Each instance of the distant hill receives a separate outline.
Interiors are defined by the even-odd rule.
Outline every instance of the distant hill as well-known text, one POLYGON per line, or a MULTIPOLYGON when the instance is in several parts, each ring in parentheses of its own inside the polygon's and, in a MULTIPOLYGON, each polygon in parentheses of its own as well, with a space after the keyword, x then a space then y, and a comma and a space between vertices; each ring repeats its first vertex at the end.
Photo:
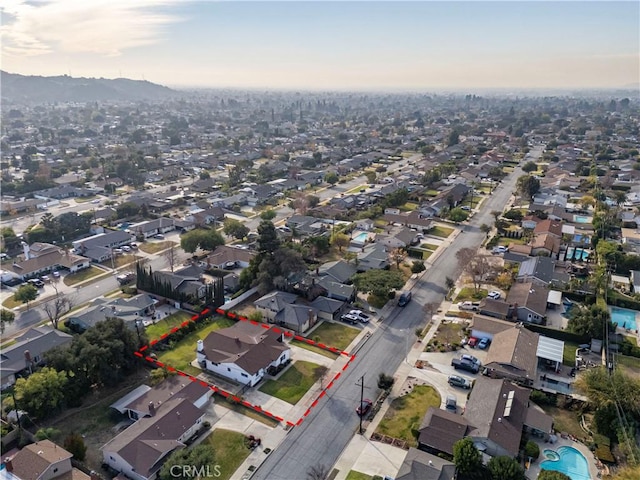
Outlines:
POLYGON ((175 95, 177 92, 167 87, 146 81, 133 80, 122 78, 115 79, 93 78, 76 78, 65 75, 48 77, 38 76, 28 76, 0 71, 1 96, 3 101, 10 103, 43 103, 72 101, 77 102, 84 102, 118 100, 161 100, 175 95))

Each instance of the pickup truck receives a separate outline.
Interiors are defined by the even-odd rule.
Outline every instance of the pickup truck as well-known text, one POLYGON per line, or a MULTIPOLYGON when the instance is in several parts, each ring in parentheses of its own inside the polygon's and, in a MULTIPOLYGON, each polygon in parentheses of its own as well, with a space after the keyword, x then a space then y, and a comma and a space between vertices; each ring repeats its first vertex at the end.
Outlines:
POLYGON ((128 273, 121 274, 116 277, 116 278, 120 285, 125 285, 133 281, 136 277, 135 273, 130 272, 128 273))
POLYGON ((451 364, 456 370, 461 369, 459 370, 464 370, 474 374, 478 373, 479 369, 478 365, 468 360, 460 359, 452 359, 451 364))
POLYGON ((461 310, 465 310, 476 311, 478 310, 480 305, 478 302, 465 301, 463 302, 458 303, 458 308, 461 310))

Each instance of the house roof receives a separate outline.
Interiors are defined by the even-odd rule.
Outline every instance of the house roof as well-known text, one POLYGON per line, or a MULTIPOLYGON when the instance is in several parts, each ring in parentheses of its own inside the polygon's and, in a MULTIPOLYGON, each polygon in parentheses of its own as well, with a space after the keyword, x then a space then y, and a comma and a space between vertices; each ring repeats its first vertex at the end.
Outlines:
POLYGON ((395 477, 396 480, 452 480, 455 476, 455 465, 451 462, 439 457, 414 448, 410 448, 398 472, 395 477))
POLYGON ((211 265, 221 265, 230 262, 249 262, 256 256, 255 252, 248 250, 226 245, 220 245, 204 260, 211 265))
POLYGON ((541 335, 540 334, 536 351, 536 356, 545 359, 562 363, 563 359, 564 345, 563 341, 541 335))
POLYGON ((521 307, 525 307, 541 316, 545 316, 549 289, 539 285, 535 285, 531 282, 525 282, 523 283, 514 283, 509 291, 506 299, 508 303, 521 307))
POLYGON ((120 455, 139 474, 147 478, 160 468, 162 459, 176 449, 185 446, 178 439, 188 431, 204 413, 202 409, 195 407, 190 400, 183 398, 170 398, 153 416, 141 418, 102 447, 103 452, 114 452, 120 455))
POLYGON ((453 453, 453 444, 457 441, 465 437, 471 427, 468 422, 467 419, 455 413, 433 407, 430 407, 422 421, 419 431, 418 443, 452 455, 453 453))
POLYGON ((553 220, 549 219, 545 219, 537 223, 536 227, 534 229, 534 234, 538 234, 547 233, 560 237, 562 236, 562 221, 553 220))
POLYGON ((496 314, 505 317, 508 315, 509 309, 509 304, 502 300, 497 300, 490 298, 484 298, 480 303, 479 310, 483 313, 487 312, 496 314))
POLYGON ((472 318, 472 329, 488 333, 494 335, 505 330, 512 328, 515 325, 511 322, 505 321, 479 314, 475 314, 472 318))
POLYGON ((552 433, 553 423, 553 418, 545 413, 534 405, 529 405, 526 412, 524 423, 525 425, 540 431, 548 434, 552 433))
POLYGON ((295 325, 300 327, 309 321, 310 317, 314 318, 317 314, 316 310, 307 305, 303 305, 287 304, 281 312, 276 316, 276 320, 282 321, 288 325, 295 325))
POLYGON ((181 398, 189 400, 194 403, 200 398, 207 393, 209 389, 198 382, 193 382, 184 377, 178 375, 170 376, 154 387, 144 392, 138 397, 132 400, 124 406, 125 409, 134 410, 140 412, 149 412, 149 404, 153 403, 157 410, 165 403, 172 398, 181 398))
POLYGON ((513 325, 511 329, 505 330, 494 335, 485 363, 485 365, 491 369, 534 380, 537 366, 536 355, 538 344, 538 334, 518 325, 513 325))
POLYGON ((319 296, 308 306, 318 311, 333 314, 341 309, 345 302, 321 296, 319 296))
POLYGON ((500 379, 493 379, 482 376, 476 380, 467 402, 463 416, 473 425, 468 435, 474 437, 488 438, 506 450, 515 457, 518 452, 530 393, 528 389, 520 387, 506 380, 500 379))
POLYGON ((95 235, 73 243, 88 249, 88 248, 99 247, 107 247, 113 244, 128 241, 132 241, 134 237, 129 233, 119 230, 114 231, 110 231, 106 233, 95 235))
POLYGON ((317 283, 326 290, 329 294, 338 295, 345 298, 349 298, 353 295, 355 288, 353 285, 346 285, 339 282, 333 281, 328 277, 323 277, 318 279, 317 283))
POLYGON ((559 252, 560 246, 560 238, 548 233, 543 233, 539 234, 536 234, 531 244, 532 249, 537 249, 544 248, 550 252, 555 253, 559 252))
POLYGON ((14 272, 19 275, 23 276, 27 276, 33 273, 41 270, 58 266, 63 266, 67 268, 89 261, 85 258, 62 250, 56 247, 55 248, 34 258, 22 261, 15 261, 11 264, 7 263, 2 267, 14 272))
POLYGON ((356 269, 352 265, 348 263, 343 260, 336 260, 338 261, 329 262, 325 263, 319 267, 318 272, 321 276, 329 275, 337 281, 341 283, 346 283, 356 273, 356 269))
POLYGON ((533 257, 522 262, 519 269, 518 274, 518 278, 535 278, 547 284, 553 280, 555 264, 553 260, 548 257, 533 257))
POLYGON ((36 480, 53 464, 66 460, 71 459, 73 455, 63 448, 48 440, 42 440, 26 446, 11 459, 12 467, 12 473, 22 480, 36 480))
POLYGON ((290 349, 281 340, 282 334, 275 332, 271 329, 266 329, 259 325, 254 325, 248 322, 239 322, 231 327, 218 330, 209 334, 203 341, 204 353, 207 359, 215 363, 233 363, 252 375, 279 358, 282 353, 290 349))
POLYGON ((273 291, 261 297, 254 302, 254 306, 268 309, 277 312, 284 310, 285 306, 294 303, 298 299, 298 295, 292 293, 279 291, 273 291))

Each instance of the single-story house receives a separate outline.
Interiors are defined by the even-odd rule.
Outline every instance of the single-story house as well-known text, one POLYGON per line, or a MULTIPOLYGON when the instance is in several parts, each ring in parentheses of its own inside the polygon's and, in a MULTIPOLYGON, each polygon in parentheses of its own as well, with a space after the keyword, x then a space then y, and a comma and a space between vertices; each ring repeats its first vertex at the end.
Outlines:
POLYGON ((234 381, 250 386, 255 386, 265 375, 269 367, 277 367, 290 361, 291 355, 291 350, 284 342, 282 333, 277 333, 271 329, 266 329, 259 325, 255 325, 249 322, 239 322, 231 327, 222 329, 212 332, 204 339, 197 342, 197 360, 204 369, 234 381))
POLYGON ((129 298, 123 298, 107 299, 103 297, 94 299, 90 307, 71 313, 65 322, 65 326, 76 332, 81 333, 94 326, 99 322, 111 318, 118 318, 122 319, 129 329, 135 329, 137 324, 139 328, 144 328, 141 323, 145 317, 149 317, 155 314, 155 307, 158 301, 148 294, 139 294, 129 298))
POLYGON ((158 234, 163 234, 176 229, 175 220, 171 218, 161 217, 154 220, 146 221, 130 225, 128 229, 136 235, 139 235, 146 239, 158 234))
POLYGON ((547 287, 530 282, 514 283, 508 293, 506 300, 511 306, 510 317, 517 317, 518 321, 532 323, 540 324, 544 322, 546 317, 547 304, 549 291, 547 287))
POLYGON ((248 267, 252 259, 256 256, 256 252, 232 246, 222 245, 217 247, 211 254, 207 256, 204 262, 211 266, 220 269, 228 268, 231 264, 235 267, 246 268, 248 267))
POLYGON ((484 365, 486 374, 492 378, 505 378, 527 386, 532 386, 536 378, 537 364, 537 359, 536 355, 538 346, 539 334, 528 330, 519 324, 515 324, 509 329, 494 334, 484 365))
POLYGON ((327 262, 318 267, 317 273, 321 277, 328 277, 342 284, 347 284, 356 272, 356 268, 354 266, 343 260, 336 260, 338 261, 327 262))
POLYGON ((74 250, 78 254, 88 258, 95 263, 101 263, 111 258, 113 253, 113 249, 130 243, 136 239, 132 234, 119 230, 96 235, 73 242, 74 250))
POLYGON ((24 253, 24 259, 20 259, 16 258, 12 263, 3 265, 3 268, 12 272, 19 278, 23 280, 39 276, 43 274, 61 269, 68 270, 71 274, 90 267, 90 260, 84 257, 76 255, 51 244, 36 242, 30 246, 23 243, 24 253))
POLYGON ((420 449, 435 455, 442 453, 453 455, 453 444, 466 437, 472 427, 469 424, 466 418, 456 413, 430 406, 419 428, 418 445, 420 449))
POLYGON ((410 448, 398 472, 395 477, 395 480, 450 480, 455 478, 455 465, 451 462, 439 457, 414 448, 410 448))
POLYGON ((497 333, 513 328, 514 324, 511 322, 476 313, 472 318, 471 327, 471 336, 480 339, 487 338, 491 341, 497 333))

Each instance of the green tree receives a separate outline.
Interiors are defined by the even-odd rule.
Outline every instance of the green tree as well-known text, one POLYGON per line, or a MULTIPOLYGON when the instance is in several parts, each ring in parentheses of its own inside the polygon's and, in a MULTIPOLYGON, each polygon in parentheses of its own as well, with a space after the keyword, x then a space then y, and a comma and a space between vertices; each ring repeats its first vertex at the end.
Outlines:
POLYGON ((453 208, 453 209, 449 211, 448 217, 449 219, 457 224, 458 223, 467 220, 468 216, 469 216, 468 212, 465 211, 460 208, 453 208))
POLYGON ((339 181, 339 177, 337 173, 335 172, 327 172, 324 178, 324 181, 332 185, 334 185, 339 181))
POLYGON ((331 240, 331 244, 336 247, 338 247, 338 249, 341 253, 343 248, 348 246, 350 242, 350 240, 348 236, 340 232, 333 234, 331 240))
POLYGON ((523 175, 518 178, 516 185, 518 192, 523 196, 531 200, 540 189, 540 181, 536 178, 530 175, 523 175))
POLYGON ((527 173, 530 173, 536 171, 538 167, 537 167, 536 163, 532 161, 528 161, 522 166, 522 170, 527 173))
POLYGON ((482 468, 482 462, 480 452, 475 447, 471 438, 467 437, 454 443, 453 448, 453 461, 456 467, 456 472, 461 475, 466 476, 471 476, 482 468))
POLYGON ((419 273, 425 270, 426 270, 426 268, 423 261, 417 260, 416 260, 412 262, 411 268, 411 272, 414 273, 419 273))
POLYGON ((46 427, 38 429, 35 435, 37 440, 50 440, 55 442, 57 438, 60 434, 60 431, 52 427, 46 427))
POLYGON ((213 448, 209 445, 202 444, 191 448, 177 450, 170 454, 160 470, 159 477, 160 480, 193 480, 193 476, 184 476, 180 474, 184 472, 182 468, 175 468, 175 466, 187 466, 191 469, 197 469, 209 467, 211 476, 215 474, 214 470, 215 466, 215 453, 213 448))
POLYGON ((263 220, 271 221, 275 218, 277 214, 275 210, 271 209, 268 209, 261 212, 260 217, 263 220))
MULTIPOLYGON (((571 480, 571 477, 561 472, 550 470, 541 470, 536 480, 571 480)), ((630 477, 629 480, 633 479, 635 480, 640 477, 630 477)), ((640 476, 640 471, 638 473, 640 476)))
POLYGON ((181 248, 188 253, 194 253, 199 248, 206 250, 213 250, 220 245, 224 245, 224 239, 220 233, 213 229, 196 229, 181 235, 181 248))
POLYGON ((505 212, 503 216, 508 219, 511 220, 516 221, 518 222, 522 220, 524 216, 521 210, 517 209, 511 209, 506 212, 505 212))
POLYGON ((516 460, 509 456, 498 456, 492 458, 487 465, 493 480, 525 480, 524 470, 516 460))
POLYGON ((14 300, 24 303, 27 303, 27 308, 29 308, 29 303, 37 298, 38 294, 38 289, 34 285, 30 284, 25 284, 20 286, 14 295, 14 300))
POLYGON ((273 254, 280 246, 280 241, 274 225, 270 220, 262 220, 257 229, 257 231, 259 236, 257 241, 258 245, 258 251, 261 253, 273 254))
POLYGON ((459 143, 459 132, 455 129, 450 132, 450 133, 448 137, 447 144, 448 148, 459 143))
POLYGON ((540 453, 540 449, 538 445, 538 444, 531 440, 530 440, 526 442, 525 449, 524 448, 525 456, 534 460, 535 460, 539 457, 540 453))
POLYGON ((72 454, 75 459, 79 461, 84 461, 86 457, 86 452, 87 448, 81 435, 76 433, 72 432, 64 439, 63 447, 72 454))
POLYGON ((395 271, 376 269, 372 269, 365 272, 354 275, 353 282, 359 291, 372 294, 377 297, 382 298, 389 298, 389 294, 394 290, 397 290, 403 287, 404 281, 401 272, 394 270, 395 271))
POLYGON ((250 230, 243 223, 238 220, 230 218, 226 218, 224 221, 224 226, 223 230, 225 234, 230 236, 239 240, 245 238, 248 234, 250 230))
POLYGON ((26 378, 17 378, 15 385, 15 394, 17 402, 21 409, 38 418, 44 418, 61 408, 65 399, 66 389, 68 378, 66 371, 58 371, 52 368, 44 367, 39 371, 32 374, 26 378))
POLYGON ((581 374, 577 379, 574 386, 584 395, 588 398, 590 403, 598 410, 613 404, 615 399, 624 411, 636 417, 640 415, 640 381, 626 374, 621 369, 614 369, 610 375, 606 368, 602 367, 589 369, 581 374))
POLYGON ((14 321, 15 317, 15 313, 12 311, 4 309, 0 309, 0 333, 3 333, 7 323, 11 323, 14 321))
POLYGON ((567 329, 570 331, 579 335, 583 335, 598 339, 602 339, 605 333, 612 330, 613 326, 611 322, 608 310, 597 305, 592 305, 589 307, 580 307, 572 309, 571 315, 568 322, 567 329))
POLYGON ((365 171, 365 173, 368 183, 372 184, 376 182, 377 175, 374 171, 370 170, 365 171))

